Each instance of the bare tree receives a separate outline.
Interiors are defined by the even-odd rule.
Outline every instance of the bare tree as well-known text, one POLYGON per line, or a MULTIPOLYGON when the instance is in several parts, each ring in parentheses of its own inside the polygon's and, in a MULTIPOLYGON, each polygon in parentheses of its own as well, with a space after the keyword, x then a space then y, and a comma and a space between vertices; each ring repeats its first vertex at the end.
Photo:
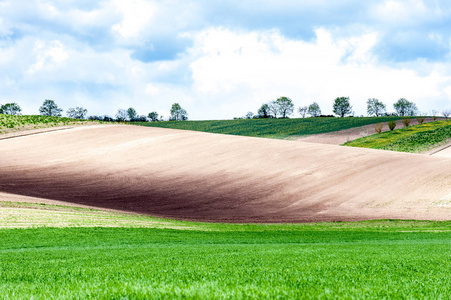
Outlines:
POLYGON ((386 106, 382 102, 375 98, 369 98, 367 102, 367 112, 369 116, 374 115, 377 117, 381 116, 385 111, 386 110, 386 106))
POLYGON ((298 111, 299 113, 302 117, 303 118, 305 118, 306 114, 307 114, 308 108, 307 106, 301 106, 303 107, 299 107, 298 111))
POLYGON ((443 109, 442 114, 445 118, 445 119, 449 119, 448 118, 451 114, 451 109, 446 109, 448 110, 444 110, 443 109))
POLYGON ((82 107, 78 107, 74 108, 69 108, 69 110, 67 112, 67 116, 70 118, 81 119, 85 119, 87 114, 87 109, 85 109, 82 107))
POLYGON ((279 108, 276 102, 274 101, 272 101, 268 103, 269 109, 269 110, 274 116, 274 118, 278 118, 277 117, 279 110, 279 108))

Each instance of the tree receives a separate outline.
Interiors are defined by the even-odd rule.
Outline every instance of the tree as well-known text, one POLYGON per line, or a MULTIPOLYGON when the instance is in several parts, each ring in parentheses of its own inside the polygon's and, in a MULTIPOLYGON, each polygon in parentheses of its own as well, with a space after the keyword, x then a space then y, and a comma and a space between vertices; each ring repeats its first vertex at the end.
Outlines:
POLYGON ((87 114, 87 109, 81 108, 83 107, 77 107, 75 108, 71 108, 66 112, 68 117, 70 118, 79 119, 85 119, 87 114))
POLYGON ((451 109, 449 110, 444 110, 443 109, 442 114, 445 118, 445 119, 449 119, 448 118, 451 114, 451 109))
POLYGON ((410 102, 404 98, 400 98, 393 106, 394 108, 397 112, 399 116, 413 116, 417 112, 417 108, 415 104, 412 102, 410 102))
POLYGON ((307 114, 308 108, 307 106, 302 106, 304 107, 299 107, 298 111, 299 113, 302 117, 303 118, 305 118, 306 114, 307 114))
POLYGON ((268 103, 269 111, 273 114, 274 118, 277 118, 277 116, 279 112, 279 108, 276 102, 274 101, 272 101, 268 103))
POLYGON ((249 111, 249 112, 246 113, 245 118, 246 119, 252 119, 254 115, 253 114, 253 113, 249 111))
POLYGON ((131 107, 127 109, 127 114, 128 118, 130 121, 134 121, 137 116, 137 113, 135 109, 131 107))
POLYGON ((117 113, 116 114, 116 120, 120 122, 124 122, 128 120, 128 114, 126 110, 124 109, 118 109, 117 113))
POLYGON ((155 112, 152 112, 148 114, 148 118, 149 118, 151 122, 159 121, 158 117, 159 117, 158 113, 154 111, 155 112))
POLYGON ((349 97, 337 97, 334 101, 333 108, 333 112, 341 117, 343 117, 349 114, 352 114, 352 106, 351 106, 349 101, 349 97))
POLYGON ((19 115, 21 111, 21 110, 20 106, 16 103, 6 103, 8 104, 1 105, 0 108, 0 114, 15 115, 19 115))
POLYGON ((270 118, 270 108, 268 104, 264 104, 259 108, 258 113, 258 117, 261 118, 270 118))
POLYGON ((377 117, 381 116, 385 111, 386 110, 386 106, 382 102, 375 98, 369 98, 367 102, 367 112, 369 116, 374 115, 377 117))
POLYGON ((308 110, 308 114, 313 117, 317 117, 321 115, 321 110, 319 104, 315 102, 313 102, 313 103, 309 105, 308 110))
POLYGON ((275 102, 278 107, 279 112, 282 116, 282 118, 285 118, 292 114, 294 109, 294 105, 291 99, 287 97, 281 97, 276 100, 275 101, 275 102))
POLYGON ((43 104, 39 109, 40 114, 46 116, 53 116, 60 117, 61 115, 62 109, 58 107, 56 103, 52 100, 46 99, 43 103, 43 104))
POLYGON ((178 103, 174 103, 171 108, 170 113, 171 115, 170 120, 175 121, 181 121, 186 120, 188 119, 188 115, 185 109, 182 108, 178 103))

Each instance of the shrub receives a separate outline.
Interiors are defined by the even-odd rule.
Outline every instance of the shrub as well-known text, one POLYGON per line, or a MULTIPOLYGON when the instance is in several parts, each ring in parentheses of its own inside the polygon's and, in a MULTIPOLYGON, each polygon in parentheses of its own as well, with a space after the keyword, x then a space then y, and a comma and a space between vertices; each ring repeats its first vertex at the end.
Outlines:
POLYGON ((376 132, 377 134, 378 132, 378 134, 382 132, 382 130, 383 124, 381 123, 377 124, 375 124, 374 128, 376 132))
POLYGON ((435 121, 436 121, 438 117, 434 115, 432 118, 434 122, 435 121))
POLYGON ((404 118, 403 117, 402 122, 406 128, 407 127, 410 125, 411 121, 411 119, 409 118, 404 118))
POLYGON ((424 122, 425 118, 424 116, 420 117, 417 117, 416 119, 418 123, 418 124, 422 124, 424 122))
POLYGON ((388 126, 391 132, 392 131, 393 131, 396 126, 396 121, 390 121, 388 122, 388 126))

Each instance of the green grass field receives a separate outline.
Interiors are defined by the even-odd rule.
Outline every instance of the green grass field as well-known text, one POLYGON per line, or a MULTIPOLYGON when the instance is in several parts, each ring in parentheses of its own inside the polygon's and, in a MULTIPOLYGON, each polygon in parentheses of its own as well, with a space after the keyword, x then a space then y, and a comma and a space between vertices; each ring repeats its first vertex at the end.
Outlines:
MULTIPOLYGON (((128 224, 118 228, 107 227, 111 222, 105 217, 93 227, 52 227, 0 230, 0 299, 243 299, 278 298, 327 299, 345 298, 444 299, 451 297, 451 222, 407 221, 379 220, 375 221, 304 224, 231 224, 197 223, 128 215, 128 224)), ((10 203, 2 206, 21 208, 95 213, 96 211, 55 206, 10 203)), ((108 213, 117 218, 120 214, 108 213)))
MULTIPOLYGON (((357 139, 343 144, 348 146, 370 148, 406 152, 412 152, 417 153, 426 151, 445 143, 451 139, 451 120, 441 120, 398 129, 357 139)), ((400 121, 397 126, 402 126, 400 121)))
POLYGON ((199 131, 214 133, 259 137, 284 139, 293 136, 300 136, 330 132, 382 122, 399 119, 399 117, 360 117, 338 118, 329 117, 327 118, 307 118, 285 119, 248 119, 226 120, 199 121, 143 122, 137 122, 132 124, 144 126, 168 128, 199 131))

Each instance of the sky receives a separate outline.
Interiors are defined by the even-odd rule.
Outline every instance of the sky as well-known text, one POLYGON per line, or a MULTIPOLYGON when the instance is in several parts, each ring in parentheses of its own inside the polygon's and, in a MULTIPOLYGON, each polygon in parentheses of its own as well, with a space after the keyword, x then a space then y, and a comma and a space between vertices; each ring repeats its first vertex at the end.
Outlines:
MULTIPOLYGON (((172 103, 179 103, 187 112, 190 120, 225 119, 243 116, 249 111, 256 113, 261 105, 283 96, 291 98, 296 108, 318 102, 323 114, 331 114, 335 97, 349 97, 356 116, 366 114, 367 98, 376 98, 385 103, 389 112, 394 111, 393 104, 401 97, 415 103, 422 114, 451 109, 451 1, 391 0, 239 0, 115 0, 105 1, 83 0, 0 0, 0 104, 16 102, 21 106, 23 114, 36 114, 45 99, 53 99, 64 111, 77 106, 88 109, 88 115, 115 115, 118 109, 135 108, 140 116, 155 111, 168 118, 172 103)), ((300 117, 296 112, 291 117, 300 117)))

